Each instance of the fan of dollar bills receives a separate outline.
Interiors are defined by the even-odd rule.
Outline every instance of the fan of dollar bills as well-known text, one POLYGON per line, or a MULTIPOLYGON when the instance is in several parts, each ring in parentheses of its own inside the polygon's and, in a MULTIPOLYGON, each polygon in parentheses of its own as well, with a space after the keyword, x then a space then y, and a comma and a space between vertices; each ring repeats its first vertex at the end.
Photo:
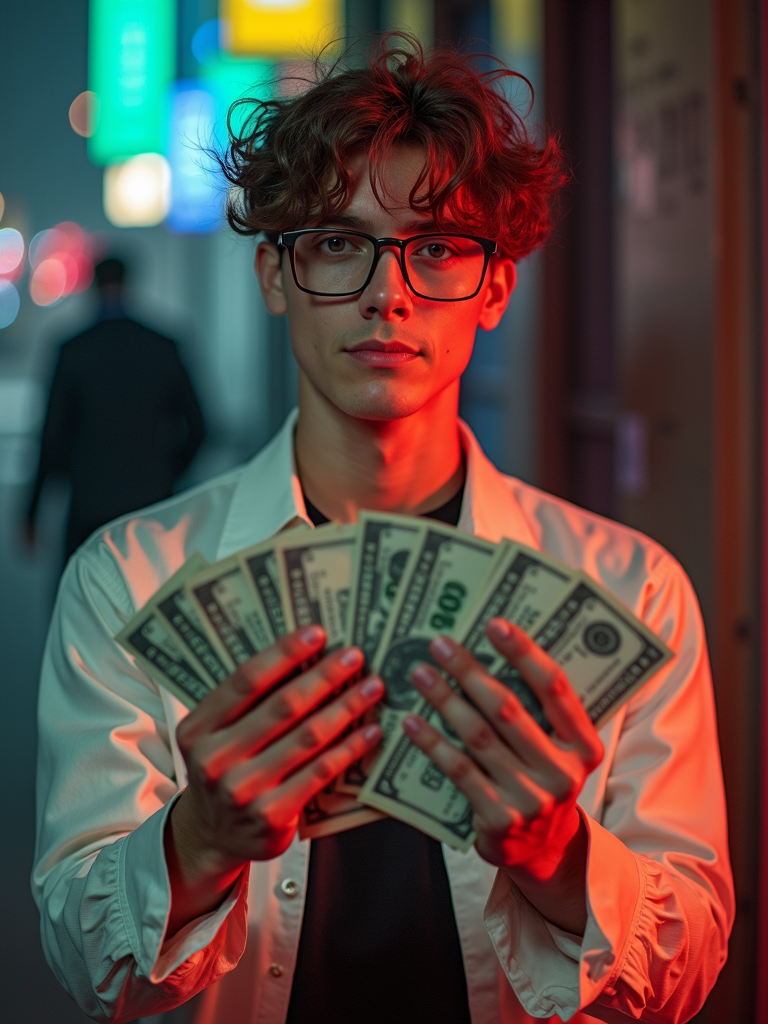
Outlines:
POLYGON ((370 822, 389 814, 456 848, 466 850, 474 841, 471 810, 465 797, 406 736, 400 723, 407 712, 423 715, 453 743, 460 742, 412 686, 410 672, 419 663, 431 660, 428 643, 440 633, 454 637, 516 694, 544 729, 550 729, 534 693, 487 640, 484 626, 497 615, 519 625, 561 665, 593 721, 598 727, 672 656, 669 650, 642 622, 590 578, 537 551, 508 540, 496 545, 429 519, 363 511, 355 525, 298 526, 212 565, 196 553, 173 575, 115 638, 156 681, 191 709, 241 664, 283 634, 316 622, 326 630, 327 653, 348 644, 361 647, 369 670, 381 676, 387 690, 379 712, 384 738, 381 753, 352 767, 305 807, 300 828, 302 838, 316 838, 370 822))

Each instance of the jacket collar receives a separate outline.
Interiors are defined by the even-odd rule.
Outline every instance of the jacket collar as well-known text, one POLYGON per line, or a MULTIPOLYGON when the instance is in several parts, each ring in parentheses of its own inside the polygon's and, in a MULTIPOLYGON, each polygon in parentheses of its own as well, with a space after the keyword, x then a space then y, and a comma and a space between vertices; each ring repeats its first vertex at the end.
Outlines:
MULTIPOLYGON (((293 440, 299 410, 293 409, 278 433, 261 452, 242 468, 222 534, 217 557, 221 559, 274 534, 297 517, 309 523, 295 464, 293 440)), ((461 441, 466 460, 467 474, 459 530, 496 542, 506 537, 536 548, 540 547, 513 493, 510 478, 503 476, 486 457, 469 427, 460 420, 461 441)))
POLYGON ((459 529, 496 543, 505 537, 536 549, 540 546, 533 533, 513 492, 513 480, 499 472, 486 456, 469 427, 459 420, 461 439, 466 461, 466 478, 464 499, 459 524, 459 529))

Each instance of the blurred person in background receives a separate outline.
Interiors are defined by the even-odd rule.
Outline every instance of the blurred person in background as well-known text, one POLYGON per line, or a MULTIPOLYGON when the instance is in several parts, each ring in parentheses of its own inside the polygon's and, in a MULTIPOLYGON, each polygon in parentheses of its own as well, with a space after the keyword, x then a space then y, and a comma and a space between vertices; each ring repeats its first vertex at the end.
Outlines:
POLYGON ((30 546, 36 541, 35 521, 43 485, 52 476, 64 477, 71 483, 71 500, 66 531, 65 551, 66 559, 98 528, 121 514, 167 499, 202 443, 205 429, 200 405, 174 341, 129 317, 124 308, 125 262, 112 256, 95 265, 95 282, 98 294, 98 310, 95 324, 62 344, 53 377, 41 443, 38 468, 26 519, 26 535, 30 546))

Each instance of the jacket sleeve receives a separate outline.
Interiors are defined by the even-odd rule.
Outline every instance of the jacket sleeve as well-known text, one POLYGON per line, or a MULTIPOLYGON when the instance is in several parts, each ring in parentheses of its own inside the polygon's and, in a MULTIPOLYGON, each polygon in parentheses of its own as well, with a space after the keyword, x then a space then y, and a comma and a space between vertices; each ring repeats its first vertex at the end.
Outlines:
POLYGON ((101 1021, 121 1021, 158 1013, 184 1002, 235 966, 245 947, 247 871, 222 906, 165 940, 171 892, 163 852, 163 826, 178 789, 163 701, 156 687, 112 639, 134 611, 117 570, 84 550, 70 561, 61 585, 46 648, 40 685, 36 861, 33 874, 33 892, 41 914, 41 932, 45 955, 59 981, 89 1017, 101 1021))
POLYGON ((640 1020, 662 1024, 687 1021, 701 1008, 726 959, 728 938, 734 917, 734 898, 728 853, 726 817, 712 688, 703 627, 693 591, 682 569, 665 554, 653 575, 642 603, 643 618, 677 655, 668 666, 630 701, 607 758, 611 759, 598 821, 580 810, 589 834, 587 877, 588 923, 583 937, 564 934, 543 919, 506 875, 500 872, 486 908, 486 923, 504 970, 526 1010, 538 1018, 557 1014, 565 1021, 580 1009, 610 1024, 640 1020))

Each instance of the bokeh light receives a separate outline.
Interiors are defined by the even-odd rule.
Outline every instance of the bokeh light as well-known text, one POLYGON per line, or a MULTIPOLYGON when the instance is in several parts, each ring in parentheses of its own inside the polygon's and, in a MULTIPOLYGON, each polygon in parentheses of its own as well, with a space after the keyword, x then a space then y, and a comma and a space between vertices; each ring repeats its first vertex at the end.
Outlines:
POLYGON ((211 92, 195 81, 176 82, 173 97, 168 149, 168 158, 172 171, 172 195, 170 211, 164 226, 175 232, 203 233, 215 231, 221 226, 223 191, 221 176, 218 166, 204 147, 213 134, 216 115, 216 102, 211 92))
POLYGON ((171 171, 167 159, 156 153, 145 153, 119 164, 114 164, 106 168, 104 174, 104 211, 111 223, 119 227, 153 226, 161 223, 168 213, 171 199, 171 171))
POLYGON ((12 324, 16 318, 18 314, 20 306, 20 298, 18 290, 12 282, 7 280, 0 280, 0 329, 6 328, 12 324))
POLYGON ((94 246, 92 240, 80 226, 72 222, 63 222, 55 227, 38 233, 32 240, 29 247, 29 261, 32 272, 29 288, 31 297, 37 305, 48 306, 71 294, 82 292, 89 286, 93 278, 94 246))
POLYGON ((206 66, 219 59, 221 27, 221 21, 217 19, 212 19, 201 24, 194 34, 191 43, 191 49, 194 56, 201 65, 206 66))
POLYGON ((30 294, 33 301, 39 306, 48 306, 54 304, 66 295, 67 271, 62 260, 58 258, 50 258, 40 261, 30 281, 30 294))
POLYGON ((6 277, 14 274, 21 265, 24 255, 25 246, 23 238, 20 232, 13 228, 0 229, 0 276, 6 277))
POLYGON ((97 110, 97 98, 94 92, 87 90, 78 95, 72 102, 69 108, 69 119, 71 127, 80 136, 88 138, 92 136, 96 128, 97 110))

